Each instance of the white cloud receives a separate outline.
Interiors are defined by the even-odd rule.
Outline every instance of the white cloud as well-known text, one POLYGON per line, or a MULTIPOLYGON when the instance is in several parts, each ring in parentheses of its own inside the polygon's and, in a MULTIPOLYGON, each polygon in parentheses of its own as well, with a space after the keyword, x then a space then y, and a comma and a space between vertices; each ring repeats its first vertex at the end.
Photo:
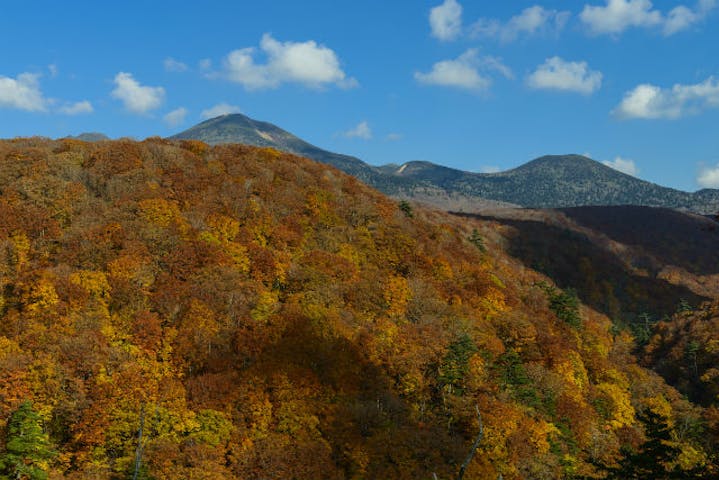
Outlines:
POLYGON ((700 0, 694 10, 682 5, 676 7, 669 12, 665 20, 663 31, 664 35, 668 36, 687 29, 693 25, 704 20, 710 12, 716 8, 718 4, 717 0, 700 0))
POLYGON ((200 69, 206 71, 211 69, 212 67, 212 60, 207 58, 203 59, 198 62, 198 65, 200 69))
POLYGON ((415 72, 415 79, 421 83, 431 85, 447 86, 471 90, 484 90, 490 87, 491 83, 491 79, 480 74, 477 69, 477 51, 474 49, 470 49, 456 59, 440 61, 434 64, 431 71, 427 73, 415 72))
POLYGON ((116 76, 114 80, 116 87, 111 93, 113 97, 123 102, 125 108, 132 113, 143 114, 160 107, 164 100, 165 94, 165 90, 161 87, 157 87, 143 86, 133 78, 132 74, 123 72, 119 72, 116 76))
POLYGON ((414 76, 417 81, 424 84, 450 87, 476 91, 487 90, 491 85, 492 81, 490 77, 480 72, 480 70, 489 71, 496 71, 509 78, 513 77, 512 71, 497 58, 489 56, 479 57, 477 49, 469 49, 456 59, 440 61, 434 64, 431 71, 426 73, 415 72, 414 76))
MULTIPOLYGON (((47 112, 48 110, 65 115, 75 115, 93 113, 93 105, 87 100, 75 102, 62 102, 62 106, 56 107, 62 101, 45 98, 40 88, 39 80, 40 76, 36 74, 23 73, 14 78, 0 76, 0 108, 10 108, 33 112, 47 112)), ((48 68, 52 72, 54 71, 51 64, 48 68)))
POLYGON ((259 47, 267 57, 266 64, 255 63, 256 48, 244 48, 230 52, 224 61, 224 76, 231 81, 239 83, 249 90, 276 88, 285 83, 296 83, 312 88, 321 88, 328 85, 334 85, 344 88, 351 88, 358 85, 356 80, 347 76, 340 66, 339 59, 334 51, 311 40, 306 42, 279 42, 269 34, 264 34, 259 47))
POLYGON ((531 88, 540 89, 550 89, 580 93, 588 95, 598 90, 601 86, 603 76, 601 72, 590 70, 588 66, 587 62, 568 62, 556 56, 546 60, 544 64, 540 65, 527 79, 527 83, 531 88))
POLYGON ((719 163, 715 167, 706 167, 701 170, 697 178, 697 182, 700 187, 705 188, 719 188, 719 163))
POLYGON ((188 113, 187 109, 183 107, 180 107, 174 110, 173 110, 165 115, 163 119, 166 124, 170 126, 177 126, 183 123, 188 113))
POLYGON ((597 6, 585 5, 583 10, 580 14, 580 19, 589 26, 593 34, 618 34, 630 27, 640 27, 655 26, 661 24, 663 20, 661 12, 654 10, 651 0, 606 0, 606 6, 597 6))
POLYGON ((358 125, 342 134, 345 138, 358 138, 368 140, 372 138, 372 132, 370 127, 367 121, 361 121, 358 125))
POLYGON ((93 113, 94 109, 90 101, 85 100, 66 104, 58 108, 58 112, 62 114, 69 115, 74 116, 72 115, 88 114, 93 113))
POLYGON ((661 88, 650 84, 641 84, 629 92, 626 93, 621 103, 613 112, 618 116, 624 118, 642 118, 646 119, 668 117, 675 118, 679 116, 680 112, 666 97, 662 92, 661 88))
POLYGON ((48 70, 50 74, 51 78, 55 78, 59 74, 59 70, 56 64, 51 64, 49 65, 48 66, 48 70))
POLYGON ((502 171, 500 167, 496 166, 486 165, 479 167, 479 172, 482 173, 497 173, 502 171))
POLYGON ((11 108, 33 112, 46 111, 48 102, 44 97, 40 89, 39 80, 39 75, 27 73, 23 73, 14 78, 7 77, 0 75, 0 108, 11 108))
POLYGON ((403 137, 403 135, 399 133, 390 133, 386 135, 385 139, 392 142, 401 140, 403 137))
POLYGON ((603 161, 602 163, 607 166, 623 173, 633 176, 637 176, 639 172, 638 168, 633 160, 625 159, 618 156, 612 161, 603 161))
POLYGON ((512 42, 522 35, 533 35, 550 32, 558 32, 562 30, 571 16, 571 12, 565 11, 549 10, 536 5, 524 10, 504 23, 500 20, 484 18, 480 19, 470 27, 471 36, 497 38, 503 42, 512 42))
POLYGON ((217 117, 223 115, 235 113, 241 113, 240 107, 232 105, 225 103, 220 103, 202 111, 200 116, 204 119, 208 119, 217 117))
POLYGON ((623 100, 613 113, 620 118, 659 119, 674 119, 697 113, 709 108, 719 108, 719 80, 710 77, 702 83, 691 85, 676 84, 671 88, 664 89, 650 84, 641 84, 625 94, 623 100))
POLYGON ((664 26, 664 32, 667 36, 689 28, 692 24, 697 23, 700 19, 700 15, 696 12, 682 5, 671 10, 667 16, 664 26))
POLYGON ((661 28, 666 37, 687 29, 704 20, 709 13, 717 7, 717 0, 700 0, 693 9, 684 5, 676 6, 665 15, 654 7, 651 0, 606 0, 605 5, 599 6, 585 5, 583 10, 580 14, 580 18, 590 29, 591 33, 598 35, 603 34, 617 35, 632 27, 641 27, 645 28, 654 27, 661 28))
POLYGON ((167 72, 183 72, 187 71, 189 67, 184 63, 177 60, 171 57, 167 57, 163 62, 164 68, 167 72))
POLYGON ((455 0, 445 0, 442 5, 435 7, 430 10, 429 20, 431 29, 431 35, 443 41, 448 41, 456 39, 460 35, 462 28, 462 6, 455 0))

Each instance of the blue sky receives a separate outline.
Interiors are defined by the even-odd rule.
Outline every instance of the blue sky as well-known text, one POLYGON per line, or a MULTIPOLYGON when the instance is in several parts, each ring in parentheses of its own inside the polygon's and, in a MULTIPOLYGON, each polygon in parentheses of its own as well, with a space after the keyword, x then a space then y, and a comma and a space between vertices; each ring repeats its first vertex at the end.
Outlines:
POLYGON ((218 112, 240 111, 253 118, 269 121, 323 148, 357 156, 372 164, 425 160, 470 171, 507 170, 543 154, 581 153, 648 180, 684 190, 719 186, 719 0, 634 0, 528 1, 408 0, 351 2, 342 0, 292 1, 150 1, 97 2, 67 1, 5 2, 0 22, 0 137, 40 135, 58 137, 94 130, 115 137, 167 136, 187 128, 218 112))

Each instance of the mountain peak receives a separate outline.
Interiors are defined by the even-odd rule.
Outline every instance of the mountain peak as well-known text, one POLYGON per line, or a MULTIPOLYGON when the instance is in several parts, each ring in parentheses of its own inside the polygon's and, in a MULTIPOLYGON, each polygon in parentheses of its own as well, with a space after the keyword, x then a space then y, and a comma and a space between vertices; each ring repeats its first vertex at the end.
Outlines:
POLYGON ((210 118, 202 122, 196 126, 205 125, 228 123, 244 123, 248 124, 261 123, 243 114, 239 113, 229 113, 227 114, 223 114, 216 117, 210 118))
POLYGON ((212 145, 231 143, 240 143, 263 147, 272 147, 300 155, 310 145, 286 131, 268 122, 258 121, 239 113, 232 113, 223 115, 206 120, 191 128, 172 137, 174 139, 193 139, 200 140, 212 145))
POLYGON ((213 145, 224 143, 241 143, 263 147, 271 147, 331 165, 353 176, 386 194, 418 199, 442 208, 469 211, 481 211, 487 200, 535 208, 554 208, 596 205, 639 205, 689 209, 701 213, 713 213, 719 210, 719 190, 709 190, 700 194, 694 194, 656 185, 623 173, 586 156, 577 154, 545 155, 511 170, 489 174, 474 173, 451 168, 424 161, 410 161, 401 165, 374 167, 356 158, 323 150, 270 123, 254 120, 242 114, 229 114, 207 120, 171 138, 200 140, 213 145), (460 198, 462 202, 449 207, 446 198, 460 198))
POLYGON ((539 166, 569 166, 573 167, 582 166, 586 167, 591 166, 599 168, 608 168, 600 162, 583 155, 575 154, 564 154, 562 155, 546 155, 539 157, 524 164, 517 168, 535 168, 539 166))
POLYGON ((377 169, 354 157, 335 153, 324 150, 305 141, 285 130, 269 122, 258 121, 239 113, 232 113, 209 119, 197 125, 170 138, 175 139, 190 139, 199 140, 212 145, 238 143, 262 147, 270 147, 331 165, 371 185, 376 186, 383 174, 377 169))

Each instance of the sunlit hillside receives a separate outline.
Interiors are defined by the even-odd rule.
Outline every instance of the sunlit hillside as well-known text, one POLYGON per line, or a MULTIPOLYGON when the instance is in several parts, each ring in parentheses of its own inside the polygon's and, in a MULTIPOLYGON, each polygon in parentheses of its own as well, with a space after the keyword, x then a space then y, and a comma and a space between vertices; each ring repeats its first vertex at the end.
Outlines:
MULTIPOLYGON (((516 258, 500 225, 492 219, 464 219, 390 199, 331 167, 276 150, 234 145, 212 147, 197 141, 170 141, 154 138, 143 142, 22 139, 0 142, 0 474, 13 479, 22 468, 57 479, 386 479, 455 479, 476 438, 479 445, 464 477, 470 479, 629 478, 650 463, 651 473, 689 478, 716 478, 717 411, 694 404, 636 359, 634 337, 599 310, 516 258)), ((687 368, 705 372, 701 357, 690 357, 687 368)))

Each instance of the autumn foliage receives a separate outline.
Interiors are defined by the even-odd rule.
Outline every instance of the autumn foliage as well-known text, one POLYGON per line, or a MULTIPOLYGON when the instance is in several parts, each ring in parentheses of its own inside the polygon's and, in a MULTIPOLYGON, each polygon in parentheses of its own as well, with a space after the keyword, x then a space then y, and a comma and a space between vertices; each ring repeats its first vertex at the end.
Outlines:
POLYGON ((711 472, 714 450, 701 433, 711 417, 636 362, 631 335, 613 330, 610 319, 578 303, 576 296, 548 286, 551 281, 503 253, 491 222, 458 218, 413 207, 412 212, 332 168, 270 149, 155 140, 90 143, 68 140, 22 139, 0 142, 0 438, 0 458, 8 449, 14 415, 30 401, 54 454, 39 463, 52 478, 110 478, 185 479, 385 479, 454 478, 478 430, 476 407, 482 412, 485 436, 464 478, 604 478, 607 466, 620 465, 627 449, 640 449, 647 435, 639 413, 651 411, 673 426, 671 442, 680 454, 672 468, 711 472), (693 432, 679 428, 690 423, 700 425, 693 432))

